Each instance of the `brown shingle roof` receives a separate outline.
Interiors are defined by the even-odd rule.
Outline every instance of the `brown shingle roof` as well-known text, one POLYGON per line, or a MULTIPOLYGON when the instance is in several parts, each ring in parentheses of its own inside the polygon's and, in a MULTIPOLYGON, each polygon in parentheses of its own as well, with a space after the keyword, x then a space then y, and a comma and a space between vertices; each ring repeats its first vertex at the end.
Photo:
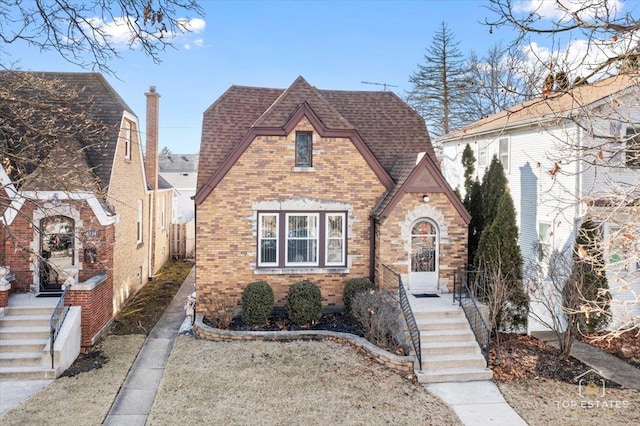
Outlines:
POLYGON ((603 99, 640 83, 639 74, 621 74, 590 84, 586 84, 575 87, 566 92, 552 94, 551 96, 529 100, 493 115, 487 117, 461 129, 450 133, 442 137, 441 141, 455 140, 476 134, 499 131, 514 126, 530 123, 541 122, 550 117, 556 117, 570 114, 603 99))
POLYGON ((199 190, 204 185, 251 129, 260 128, 282 129, 287 121, 305 102, 326 128, 332 130, 355 130, 389 175, 396 181, 401 176, 394 176, 394 164, 399 156, 407 155, 415 157, 419 152, 425 152, 433 158, 435 157, 424 121, 420 116, 394 94, 390 92, 378 92, 319 90, 307 83, 302 77, 298 77, 287 90, 278 89, 232 86, 204 113, 198 181, 199 190))
MULTIPOLYGON (((97 183, 102 190, 108 188, 118 139, 118 133, 124 111, 136 115, 101 74, 90 72, 83 73, 63 72, 28 72, 44 79, 58 80, 72 88, 77 89, 82 99, 91 100, 92 108, 88 113, 94 119, 108 127, 103 140, 97 147, 95 143, 85 149, 86 155, 81 158, 75 158, 76 161, 86 162, 87 166, 93 173, 97 179, 97 183)), ((32 185, 49 186, 44 184, 41 177, 31 180, 32 185)), ((27 73, 21 71, 17 72, 11 70, 11 73, 27 73)))

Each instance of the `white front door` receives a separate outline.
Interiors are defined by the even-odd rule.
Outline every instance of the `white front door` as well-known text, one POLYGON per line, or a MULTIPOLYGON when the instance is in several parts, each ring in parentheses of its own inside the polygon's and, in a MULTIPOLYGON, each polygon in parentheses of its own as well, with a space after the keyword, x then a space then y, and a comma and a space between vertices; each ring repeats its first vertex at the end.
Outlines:
POLYGON ((426 219, 420 219, 414 225, 411 232, 410 265, 409 290, 412 294, 431 292, 438 290, 438 234, 436 226, 430 221, 426 219))

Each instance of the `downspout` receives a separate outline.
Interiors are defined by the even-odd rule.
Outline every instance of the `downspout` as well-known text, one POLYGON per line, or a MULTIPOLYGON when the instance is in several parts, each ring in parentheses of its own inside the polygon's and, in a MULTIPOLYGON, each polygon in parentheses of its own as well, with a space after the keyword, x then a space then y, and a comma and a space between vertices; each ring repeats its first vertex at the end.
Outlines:
POLYGON ((582 134, 581 127, 577 125, 577 131, 576 135, 577 143, 577 149, 575 177, 575 208, 574 225, 578 225, 578 221, 581 221, 585 212, 583 211, 582 206, 583 202, 582 195, 582 187, 583 177, 581 176, 583 172, 582 161, 582 156, 580 155, 582 152, 582 134))
POLYGON ((374 215, 370 215, 371 226, 370 227, 370 274, 369 278, 371 282, 375 283, 375 265, 376 243, 376 239, 375 235, 376 231, 376 221, 374 215))
POLYGON ((148 236, 149 234, 148 243, 148 279, 151 280, 153 279, 153 266, 152 262, 153 258, 153 213, 153 205, 154 199, 153 195, 155 191, 149 192, 149 223, 148 236))

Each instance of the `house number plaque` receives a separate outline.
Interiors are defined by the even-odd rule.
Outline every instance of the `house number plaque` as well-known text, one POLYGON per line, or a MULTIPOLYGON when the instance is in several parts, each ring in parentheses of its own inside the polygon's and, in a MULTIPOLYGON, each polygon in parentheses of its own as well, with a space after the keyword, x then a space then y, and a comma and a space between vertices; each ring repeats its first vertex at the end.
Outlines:
POLYGON ((83 233, 83 235, 87 238, 96 238, 100 236, 100 231, 98 230, 88 230, 83 233))

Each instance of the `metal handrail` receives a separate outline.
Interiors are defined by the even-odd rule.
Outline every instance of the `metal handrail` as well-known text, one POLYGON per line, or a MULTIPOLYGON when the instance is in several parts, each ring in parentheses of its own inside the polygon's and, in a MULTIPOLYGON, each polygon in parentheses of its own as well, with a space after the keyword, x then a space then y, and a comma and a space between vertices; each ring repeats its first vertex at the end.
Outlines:
POLYGON ((65 318, 69 310, 69 306, 65 304, 65 299, 67 292, 68 287, 65 285, 63 291, 50 318, 50 345, 51 367, 52 369, 55 368, 54 361, 54 344, 57 337, 61 328, 65 318))
POLYGON ((457 269, 454 273, 454 283, 453 300, 455 304, 456 300, 462 308, 485 358, 488 360, 490 344, 490 328, 486 323, 479 308, 475 297, 468 285, 465 275, 457 269))
POLYGON ((420 370, 422 370, 422 362, 421 349, 420 332, 412 310, 410 304, 409 300, 400 275, 396 273, 387 266, 383 265, 384 274, 391 274, 397 282, 400 304, 409 332, 420 370))

